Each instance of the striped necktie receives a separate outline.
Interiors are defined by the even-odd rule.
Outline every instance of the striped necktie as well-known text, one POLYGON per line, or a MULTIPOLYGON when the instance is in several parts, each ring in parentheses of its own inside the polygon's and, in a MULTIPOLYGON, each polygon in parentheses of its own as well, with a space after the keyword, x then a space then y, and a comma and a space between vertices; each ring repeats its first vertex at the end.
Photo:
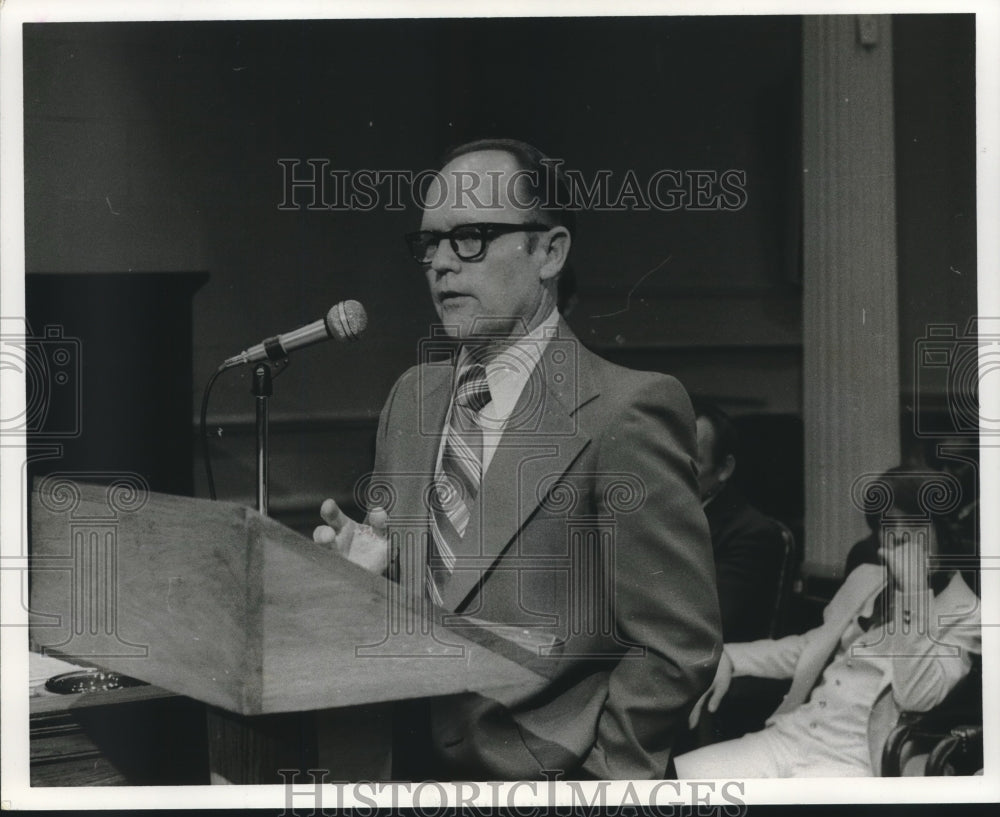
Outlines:
POLYGON ((492 400, 483 364, 473 364, 459 373, 439 469, 435 476, 434 497, 430 523, 431 543, 427 568, 427 588, 431 599, 441 606, 440 588, 454 570, 458 557, 472 555, 463 552, 463 538, 482 482, 483 434, 477 420, 477 413, 492 400))

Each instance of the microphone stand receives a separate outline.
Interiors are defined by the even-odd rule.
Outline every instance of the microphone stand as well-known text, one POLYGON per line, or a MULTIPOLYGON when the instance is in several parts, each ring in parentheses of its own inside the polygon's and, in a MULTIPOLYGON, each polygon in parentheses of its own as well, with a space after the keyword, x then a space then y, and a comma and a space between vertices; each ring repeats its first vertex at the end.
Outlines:
POLYGON ((260 362, 254 368, 252 380, 252 393, 255 397, 256 411, 256 465, 257 487, 257 510, 264 516, 268 515, 268 399, 273 395, 272 376, 271 369, 266 363, 260 362))

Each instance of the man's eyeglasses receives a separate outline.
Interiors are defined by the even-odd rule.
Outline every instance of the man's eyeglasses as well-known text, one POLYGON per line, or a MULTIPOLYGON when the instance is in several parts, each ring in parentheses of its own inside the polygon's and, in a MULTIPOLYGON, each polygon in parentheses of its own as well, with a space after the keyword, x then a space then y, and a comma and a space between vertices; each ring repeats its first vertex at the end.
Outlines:
POLYGON ((478 261, 484 257, 491 241, 501 235, 523 231, 528 232, 547 231, 553 226, 534 223, 508 224, 485 222, 460 225, 447 232, 431 231, 420 231, 406 234, 404 238, 414 259, 421 264, 430 264, 442 239, 447 239, 455 255, 462 261, 478 261))

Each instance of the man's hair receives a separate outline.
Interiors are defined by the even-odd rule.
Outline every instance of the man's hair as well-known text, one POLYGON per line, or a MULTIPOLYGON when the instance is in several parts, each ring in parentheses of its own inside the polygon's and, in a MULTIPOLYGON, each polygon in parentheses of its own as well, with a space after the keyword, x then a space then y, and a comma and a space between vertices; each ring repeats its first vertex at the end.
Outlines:
POLYGON ((535 147, 523 141, 509 138, 483 138, 464 143, 450 149, 442 159, 441 167, 462 156, 481 151, 498 151, 505 152, 514 157, 520 170, 526 171, 531 175, 523 177, 528 187, 529 198, 538 202, 536 209, 548 223, 566 228, 571 236, 575 236, 576 222, 575 213, 570 207, 571 201, 570 188, 560 163, 556 163, 535 147))
POLYGON ((714 437, 712 449, 712 463, 717 467, 723 465, 727 457, 731 455, 736 459, 739 440, 735 426, 729 415, 713 402, 703 398, 693 397, 692 402, 696 418, 704 418, 710 422, 714 432, 714 437))

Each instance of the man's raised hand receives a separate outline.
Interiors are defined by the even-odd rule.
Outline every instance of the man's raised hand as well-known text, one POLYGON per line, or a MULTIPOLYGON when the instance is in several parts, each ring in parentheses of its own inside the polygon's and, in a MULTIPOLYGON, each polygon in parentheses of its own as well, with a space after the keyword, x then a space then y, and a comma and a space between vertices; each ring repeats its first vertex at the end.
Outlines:
POLYGON ((388 562, 388 545, 387 532, 388 516, 385 510, 380 507, 373 508, 368 515, 368 524, 361 524, 350 518, 339 508, 333 499, 327 499, 321 504, 320 515, 326 524, 318 526, 313 533, 313 541, 335 550, 346 558, 372 572, 377 573, 385 572, 388 562))

